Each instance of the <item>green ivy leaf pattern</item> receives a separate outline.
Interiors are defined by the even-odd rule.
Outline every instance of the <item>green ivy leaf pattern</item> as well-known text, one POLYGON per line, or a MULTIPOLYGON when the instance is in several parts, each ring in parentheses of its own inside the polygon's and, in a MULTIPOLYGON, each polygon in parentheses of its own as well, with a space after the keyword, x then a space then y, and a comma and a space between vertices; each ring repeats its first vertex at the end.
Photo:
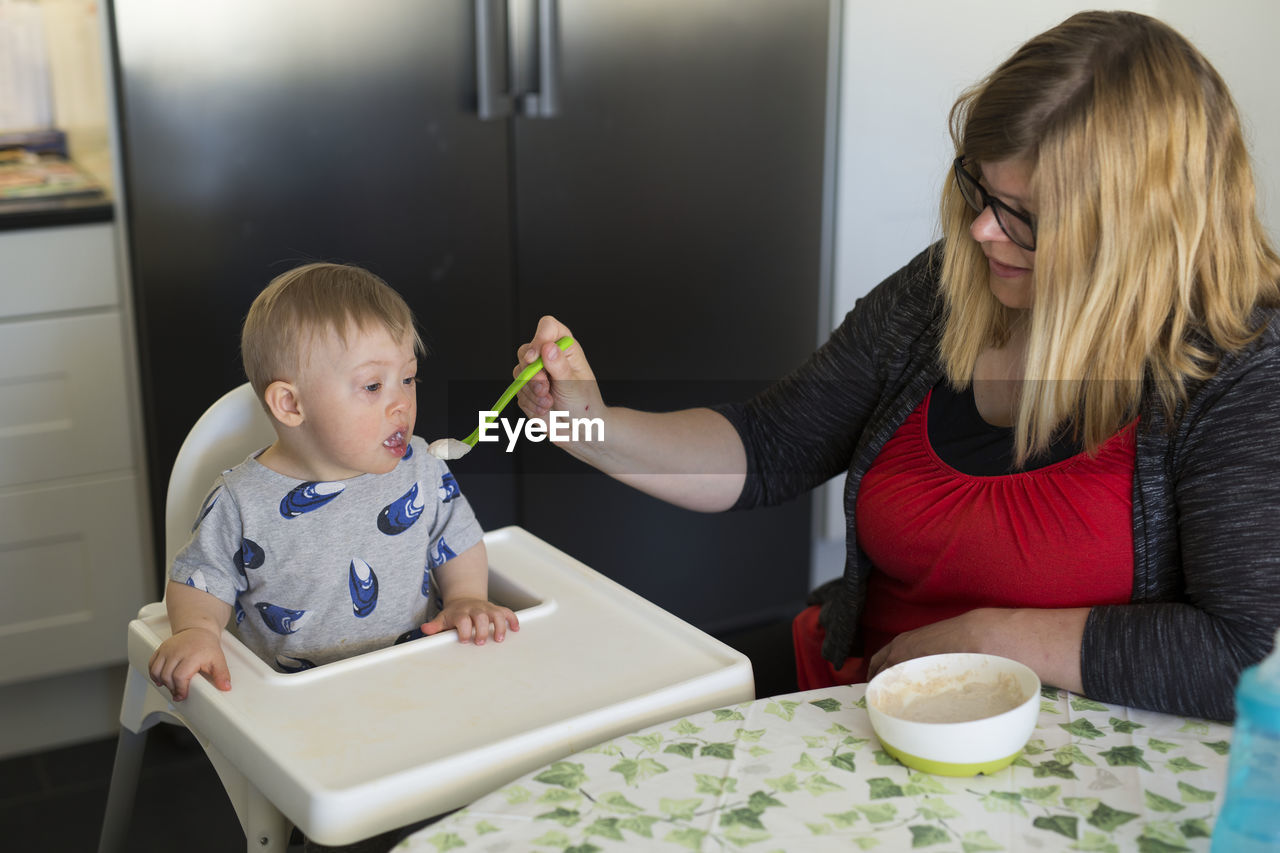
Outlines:
POLYGON ((695 774, 696 784, 695 788, 698 793, 717 795, 736 790, 737 779, 728 777, 716 777, 709 774, 695 774))
POLYGON ((898 815, 897 807, 893 804, 889 803, 879 803, 881 804, 863 805, 857 805, 857 810, 865 816, 870 823, 875 824, 882 824, 896 820, 898 815))
POLYGON ((1143 750, 1135 746, 1118 746, 1100 753, 1110 766, 1137 766, 1151 772, 1151 768, 1143 758, 1143 750))
POLYGON ((1208 850, 1230 747, 1230 727, 1108 705, 1053 688, 1042 689, 1043 717, 1013 766, 991 775, 956 779, 928 774, 901 765, 884 751, 865 717, 864 688, 852 687, 779 697, 693 714, 617 737, 537 770, 403 841, 396 853, 436 853, 441 850, 538 850, 547 853, 625 853, 633 849, 729 853, 739 850, 767 853, 807 849, 1013 853, 1024 849, 1103 852, 1208 850))
POLYGON ((1206 769, 1204 765, 1198 764, 1183 756, 1178 756, 1167 761, 1165 766, 1172 772, 1177 773, 1188 772, 1192 772, 1206 769))
POLYGON ((1181 796, 1182 801, 1188 803, 1202 803, 1213 802, 1216 798, 1217 794, 1215 792, 1198 788, 1183 781, 1178 781, 1177 786, 1181 796))
POLYGON ((965 832, 960 839, 964 853, 985 853, 985 851, 1002 851, 1006 848, 991 838, 986 830, 965 832))
POLYGON ((610 811, 633 814, 641 813, 644 809, 629 801, 621 792, 607 792, 596 798, 596 802, 602 807, 610 811))
POLYGON ((700 755, 705 756, 730 760, 734 758, 734 743, 710 743, 705 745, 701 748, 700 755))
POLYGON ((662 744, 664 739, 661 734, 655 733, 642 736, 634 735, 628 736, 628 740, 641 747, 644 751, 653 752, 657 752, 662 744))
POLYGON ((673 733, 683 737, 696 735, 701 732, 704 728, 695 725, 687 719, 682 719, 678 724, 670 729, 673 733))
POLYGON ((841 813, 830 813, 823 815, 829 819, 836 828, 847 828, 853 826, 864 818, 858 811, 852 810, 841 813))
POLYGON ((765 713, 773 714, 788 722, 794 718, 795 710, 801 704, 798 702, 783 700, 776 702, 770 702, 765 709, 765 713))
POLYGON ((914 825, 909 827, 912 837, 912 848, 916 849, 947 842, 951 839, 946 831, 940 827, 932 825, 914 825))
POLYGON ((1062 729, 1066 731, 1074 737, 1090 739, 1099 739, 1105 736, 1092 722, 1085 718, 1081 718, 1069 723, 1059 725, 1062 729))
POLYGON ((1122 720, 1114 716, 1110 718, 1109 722, 1114 731, 1121 733, 1130 733, 1146 727, 1143 724, 1127 720, 1122 720))
POLYGON ((844 791, 843 786, 832 782, 819 774, 810 777, 800 785, 811 794, 817 796, 835 791, 844 791))
POLYGON ((623 759, 609 769, 614 772, 621 773, 628 785, 634 785, 643 780, 668 771, 666 767, 652 758, 637 759, 623 759))
POLYGON ((569 789, 578 789, 586 778, 583 764, 564 761, 557 761, 552 764, 550 768, 540 773, 534 777, 534 781, 549 785, 554 785, 569 789))
POLYGON ((1196 818, 1186 820, 1179 824, 1178 828, 1184 838, 1188 839, 1199 838, 1211 838, 1211 827, 1203 818, 1196 818))
POLYGON ((1139 815, 1129 812, 1114 809, 1101 802, 1086 821, 1091 824, 1106 831, 1112 831, 1123 824, 1136 819, 1139 815))
POLYGON ((429 840, 432 845, 439 851, 447 851, 457 849, 466 846, 462 838, 453 833, 439 833, 432 836, 429 840))
POLYGON ((1078 818, 1064 815, 1058 815, 1051 817, 1042 816, 1034 818, 1032 823, 1034 827, 1056 833, 1074 841, 1077 837, 1078 827, 1078 818))
POLYGON ((894 797, 900 797, 904 795, 903 788, 890 779, 885 777, 878 777, 867 781, 870 791, 870 797, 873 799, 882 799, 894 797))
POLYGON ((562 849, 566 848, 572 844, 570 836, 563 832, 556 830, 552 830, 545 833, 538 838, 532 840, 532 843, 539 846, 547 846, 562 849))
POLYGON ((578 823, 581 818, 580 812, 575 809, 566 809, 562 807, 558 807, 552 811, 537 815, 535 819, 540 820, 551 820, 559 823, 566 827, 570 827, 578 823))
POLYGON ((1185 806, 1153 792, 1149 790, 1144 790, 1144 796, 1147 807, 1154 811, 1161 812, 1179 812, 1184 810, 1185 806))
POLYGON ((1223 756, 1228 755, 1230 746, 1229 742, 1220 740, 1215 742, 1202 741, 1203 745, 1207 747, 1218 755, 1223 756))
POLYGON ((662 797, 659 801, 659 808, 664 815, 673 820, 692 820, 696 811, 704 801, 700 798, 675 800, 662 797))
POLYGON ((1075 711, 1101 711, 1103 712, 1111 710, 1108 706, 1081 696, 1073 695, 1070 700, 1070 707, 1075 711))
POLYGON ((688 759, 692 759, 698 748, 698 744, 691 742, 681 742, 677 743, 668 744, 663 751, 664 753, 680 755, 688 759))

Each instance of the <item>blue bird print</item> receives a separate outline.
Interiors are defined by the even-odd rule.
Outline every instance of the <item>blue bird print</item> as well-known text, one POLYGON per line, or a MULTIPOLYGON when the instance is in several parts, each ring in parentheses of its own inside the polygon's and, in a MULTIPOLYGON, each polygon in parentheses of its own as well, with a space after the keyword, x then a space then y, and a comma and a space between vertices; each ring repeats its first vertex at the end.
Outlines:
POLYGON ((378 593, 378 580, 371 566, 365 561, 358 559, 353 559, 350 564, 349 573, 349 588, 355 617, 362 618, 368 616, 376 608, 378 593))
POLYGON ((425 506, 418 496, 418 484, 414 483, 410 490, 387 506, 379 514, 377 520, 378 529, 386 535, 397 535, 409 529, 419 519, 425 506))
POLYGON ((430 598, 431 590, 431 566, 429 563, 424 569, 423 579, 421 589, 421 593, 424 598, 430 598))
POLYGON ((446 472, 443 476, 439 490, 440 498, 442 503, 447 503, 461 496, 461 492, 454 476, 451 472, 446 472))
POLYGON ((305 610, 295 610, 264 602, 257 602, 254 606, 259 612, 266 626, 275 633, 286 635, 296 632, 300 626, 299 623, 306 612, 305 610))
POLYGON ((222 486, 218 485, 207 495, 195 520, 191 528, 191 532, 195 531, 212 509, 221 493, 222 486))
POLYGON ((188 586, 201 590, 205 592, 209 592, 206 579, 201 570, 197 569, 188 578, 185 582, 188 586))
POLYGON ((401 458, 401 462, 411 459, 413 454, 413 449, 411 444, 407 444, 405 450, 405 455, 401 458))
POLYGON ((290 656, 282 654, 278 654, 276 658, 277 670, 289 673, 295 673, 316 667, 314 662, 303 658, 290 656))
POLYGON ((247 614, 240 603, 238 597, 234 604, 235 624, 238 625, 242 624, 247 614))
POLYGON ((241 545, 232 555, 232 563, 242 576, 247 577, 244 569, 258 569, 265 563, 265 550, 255 542, 247 538, 243 538, 241 545))
POLYGON ((340 482, 316 482, 304 482, 293 489, 280 501, 280 514, 287 519, 294 518, 322 507, 338 496, 345 488, 340 482))
POLYGON ((429 554, 429 567, 434 568, 439 566, 451 559, 455 558, 457 555, 450 547, 442 535, 437 541, 435 547, 429 554))

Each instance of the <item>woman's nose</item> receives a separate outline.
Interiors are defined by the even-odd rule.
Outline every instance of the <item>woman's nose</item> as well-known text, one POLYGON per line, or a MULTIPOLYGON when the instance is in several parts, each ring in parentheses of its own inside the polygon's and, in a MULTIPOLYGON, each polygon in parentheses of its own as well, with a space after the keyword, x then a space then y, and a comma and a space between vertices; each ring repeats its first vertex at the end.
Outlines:
POLYGON ((1008 239, 996 218, 994 210, 991 206, 987 206, 974 220, 970 227, 971 235, 978 243, 1000 241, 1007 241, 1008 239))

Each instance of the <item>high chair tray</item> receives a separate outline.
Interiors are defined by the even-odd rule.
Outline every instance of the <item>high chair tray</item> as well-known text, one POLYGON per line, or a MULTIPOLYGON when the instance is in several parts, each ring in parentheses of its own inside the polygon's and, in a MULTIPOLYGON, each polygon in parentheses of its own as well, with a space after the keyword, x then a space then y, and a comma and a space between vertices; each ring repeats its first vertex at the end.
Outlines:
MULTIPOLYGON (((462 645, 452 631, 295 674, 276 673, 227 633, 223 641, 234 689, 223 694, 202 678, 193 679, 187 701, 168 705, 244 773, 251 782, 311 839, 321 844, 340 844, 452 810, 531 770, 606 739, 671 718, 752 699, 754 691, 749 659, 516 526, 486 533, 492 599, 516 609, 521 628, 500 644, 462 645)), ((145 673, 150 654, 170 632, 162 607, 149 607, 129 626, 130 665, 145 673)))

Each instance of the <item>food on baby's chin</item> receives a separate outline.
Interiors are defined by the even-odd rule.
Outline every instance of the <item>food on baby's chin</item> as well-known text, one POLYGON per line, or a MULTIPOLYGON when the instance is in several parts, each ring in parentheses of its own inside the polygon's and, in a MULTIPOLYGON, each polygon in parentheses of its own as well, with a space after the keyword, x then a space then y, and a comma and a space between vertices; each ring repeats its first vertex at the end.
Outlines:
POLYGON ((928 681, 900 685, 886 685, 877 703, 882 712, 903 720, 933 723, 952 723, 976 720, 1001 714, 1021 705, 1026 699, 1014 677, 1006 673, 999 675, 996 681, 962 681, 953 677, 932 679, 928 681))

